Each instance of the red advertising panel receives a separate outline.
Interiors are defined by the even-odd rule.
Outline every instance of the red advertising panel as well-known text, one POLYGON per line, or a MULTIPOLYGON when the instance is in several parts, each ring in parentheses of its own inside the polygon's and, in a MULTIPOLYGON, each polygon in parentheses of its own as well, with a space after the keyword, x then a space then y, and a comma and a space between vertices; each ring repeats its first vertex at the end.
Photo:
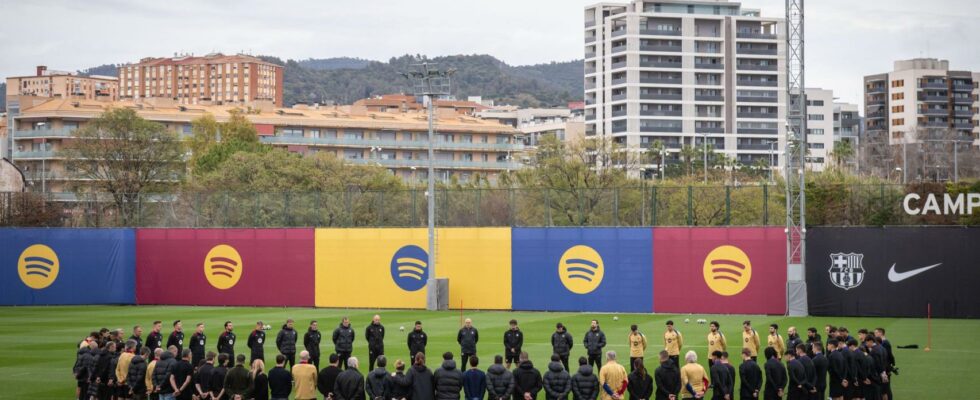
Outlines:
POLYGON ((136 304, 270 306, 314 306, 314 229, 138 229, 136 235, 136 304))
POLYGON ((776 314, 784 314, 786 310, 786 241, 782 228, 655 228, 653 234, 654 274, 654 311, 660 313, 776 314))

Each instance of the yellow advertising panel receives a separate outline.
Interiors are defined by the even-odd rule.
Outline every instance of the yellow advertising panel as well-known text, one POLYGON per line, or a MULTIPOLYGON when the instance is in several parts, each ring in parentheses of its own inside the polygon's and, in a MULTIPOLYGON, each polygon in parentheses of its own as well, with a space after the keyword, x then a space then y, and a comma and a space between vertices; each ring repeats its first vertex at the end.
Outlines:
MULTIPOLYGON (((426 229, 413 228, 409 229, 316 229, 316 291, 315 304, 319 307, 380 308, 397 308, 420 309, 425 307, 426 297, 425 285, 430 276, 428 262, 426 229)), ((450 278, 450 308, 491 309, 509 309, 511 305, 511 275, 510 228, 446 228, 437 230, 437 276, 450 278)))

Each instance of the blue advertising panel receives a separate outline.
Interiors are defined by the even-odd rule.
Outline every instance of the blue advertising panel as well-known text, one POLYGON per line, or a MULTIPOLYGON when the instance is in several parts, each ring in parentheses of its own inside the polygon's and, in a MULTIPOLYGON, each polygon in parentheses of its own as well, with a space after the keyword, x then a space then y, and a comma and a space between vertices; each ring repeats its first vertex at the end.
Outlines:
POLYGON ((135 235, 133 229, 75 229, 14 228, 0 230, 0 305, 26 305, 133 304, 135 300, 135 235))
POLYGON ((512 232, 512 282, 513 310, 620 312, 653 312, 653 283, 652 230, 648 228, 515 228, 512 232))

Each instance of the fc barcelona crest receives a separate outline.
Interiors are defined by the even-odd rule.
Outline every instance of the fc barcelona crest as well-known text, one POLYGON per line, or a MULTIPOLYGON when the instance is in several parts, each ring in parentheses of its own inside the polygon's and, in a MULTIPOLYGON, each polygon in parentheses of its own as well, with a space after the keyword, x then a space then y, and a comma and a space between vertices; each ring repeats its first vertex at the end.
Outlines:
POLYGON ((863 254, 847 253, 835 253, 830 254, 831 262, 831 266, 829 270, 830 278, 833 284, 838 287, 847 290, 858 287, 863 282, 865 271, 862 265, 863 254))

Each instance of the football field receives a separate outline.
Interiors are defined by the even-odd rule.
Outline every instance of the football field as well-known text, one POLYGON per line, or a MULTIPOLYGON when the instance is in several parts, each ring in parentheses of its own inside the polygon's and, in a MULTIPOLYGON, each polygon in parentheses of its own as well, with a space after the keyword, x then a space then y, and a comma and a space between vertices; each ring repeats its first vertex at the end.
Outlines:
MULTIPOLYGON (((429 368, 439 367, 442 352, 451 351, 458 356, 459 347, 454 341, 463 316, 472 319, 480 334, 478 351, 484 371, 492 362, 493 355, 503 354, 502 336, 510 319, 517 319, 525 336, 524 350, 529 352, 534 365, 543 373, 551 354, 550 337, 557 322, 563 322, 575 340, 571 361, 573 374, 577 358, 585 353, 581 341, 591 319, 598 319, 608 341, 607 350, 615 350, 622 360, 628 360, 627 336, 630 324, 638 324, 650 343, 645 363, 651 371, 657 366, 656 354, 661 348, 664 323, 671 318, 684 336, 684 350, 697 350, 700 363, 706 366, 706 325, 696 324, 697 319, 717 320, 728 340, 734 363, 739 364, 741 322, 748 318, 759 332, 764 346, 768 324, 777 322, 784 337, 786 327, 796 326, 805 338, 806 327, 817 327, 822 336, 824 324, 847 326, 855 337, 860 328, 884 327, 894 347, 900 375, 893 378, 893 390, 898 399, 971 398, 968 379, 977 378, 969 362, 980 356, 980 320, 932 320, 932 352, 923 352, 927 337, 927 324, 925 319, 889 318, 791 318, 787 317, 637 314, 612 314, 468 311, 429 312, 425 311, 315 309, 307 308, 115 306, 0 307, 0 399, 73 399, 75 382, 71 373, 78 342, 89 332, 101 328, 123 328, 128 336, 134 324, 143 325, 145 339, 153 320, 164 320, 163 336, 169 335, 171 321, 183 319, 187 338, 191 335, 197 322, 205 322, 209 351, 214 349, 224 321, 233 320, 237 336, 236 353, 247 352, 245 342, 256 321, 260 320, 272 326, 269 336, 273 338, 287 318, 294 318, 300 335, 305 333, 310 320, 317 320, 323 333, 323 359, 334 349, 329 337, 343 316, 350 316, 356 335, 354 355, 363 360, 362 372, 366 374, 367 354, 364 328, 374 314, 380 314, 386 329, 386 354, 390 361, 407 358, 406 334, 416 320, 421 320, 429 338, 427 352, 429 368), (908 344, 919 344, 919 349, 896 349, 908 344)), ((277 353, 271 338, 266 348, 267 367, 277 353)))

